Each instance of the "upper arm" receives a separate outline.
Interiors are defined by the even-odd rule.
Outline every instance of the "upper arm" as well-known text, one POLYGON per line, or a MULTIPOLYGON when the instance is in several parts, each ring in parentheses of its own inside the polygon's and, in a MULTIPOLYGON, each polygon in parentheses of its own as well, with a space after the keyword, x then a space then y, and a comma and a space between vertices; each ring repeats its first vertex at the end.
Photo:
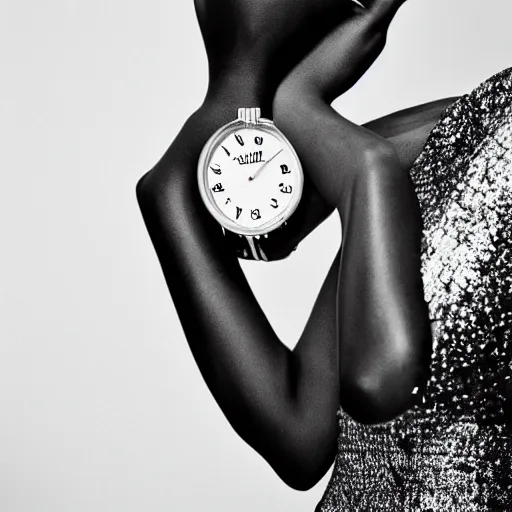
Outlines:
POLYGON ((410 168, 421 152, 424 147, 430 133, 439 120, 445 109, 456 101, 458 97, 451 97, 434 101, 402 110, 364 124, 364 127, 376 133, 385 138, 393 144, 402 162, 406 168, 410 168))

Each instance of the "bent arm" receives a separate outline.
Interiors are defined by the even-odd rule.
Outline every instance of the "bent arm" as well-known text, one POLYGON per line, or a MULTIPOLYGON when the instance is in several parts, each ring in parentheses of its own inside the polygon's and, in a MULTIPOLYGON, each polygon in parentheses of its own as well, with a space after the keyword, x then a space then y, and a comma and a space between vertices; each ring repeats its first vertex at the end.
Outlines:
POLYGON ((331 356, 335 350, 334 318, 324 318, 323 313, 335 300, 335 276, 338 267, 334 265, 315 305, 314 321, 305 335, 318 337, 318 349, 312 362, 300 359, 279 340, 254 296, 236 257, 224 248, 221 228, 208 213, 201 200, 197 186, 196 167, 199 153, 210 134, 233 117, 233 109, 221 107, 203 107, 190 118, 162 160, 141 179, 137 187, 137 195, 146 225, 158 256, 171 295, 191 350, 208 387, 228 420, 238 434, 265 458, 287 484, 298 489, 309 489, 330 467, 335 453, 337 432, 336 415, 338 404, 336 357, 331 356))
MULTIPOLYGON (((364 127, 385 138, 392 143, 403 167, 406 169, 410 168, 423 149, 430 133, 447 107, 456 101, 459 97, 452 97, 431 102, 402 110, 364 124, 364 127)), ((332 357, 337 357, 336 344, 338 335, 334 321, 337 314, 336 310, 338 271, 341 261, 339 252, 324 282, 324 287, 332 291, 334 295, 331 302, 325 302, 320 299, 308 320, 304 333, 294 350, 297 359, 304 361, 303 367, 308 368, 308 362, 315 361, 317 357, 322 357, 322 346, 327 350, 332 346, 332 357), (322 308, 317 306, 323 304, 322 308)))
MULTIPOLYGON (((289 486, 305 490, 316 484, 328 470, 335 456, 337 435, 336 412, 339 406, 336 312, 338 277, 342 251, 337 253, 322 286, 304 330, 292 354, 279 340, 254 297, 236 258, 225 252, 219 228, 205 212, 196 192, 195 177, 196 156, 211 133, 233 117, 230 108, 201 109, 189 120, 168 152, 155 168, 141 179, 137 188, 139 203, 187 339, 205 381, 229 422, 241 437, 264 457, 289 486)), ((414 146, 408 142, 409 131, 420 129, 426 134, 434 118, 429 107, 427 119, 409 118, 409 111, 399 112, 373 122, 376 129, 405 141, 397 150, 414 146)), ((442 109, 436 106, 434 111, 438 117, 442 109)), ((418 144, 415 150, 419 153, 423 144, 418 144)))
MULTIPOLYGON (((421 218, 413 187, 403 160, 389 141, 366 128, 355 125, 338 114, 330 105, 331 101, 350 87, 360 77, 382 49, 387 26, 376 22, 371 10, 351 19, 330 35, 288 78, 278 92, 274 105, 274 114, 276 122, 296 147, 319 191, 330 204, 338 210, 343 228, 343 245, 339 276, 337 302, 340 369, 340 403, 351 416, 365 424, 390 420, 411 407, 416 399, 414 392, 425 384, 429 370, 431 338, 427 306, 424 300, 420 268, 421 218)), ((374 128, 384 131, 385 124, 374 123, 374 128)))
MULTIPOLYGON (((263 456, 285 482, 297 489, 308 489, 323 476, 332 463, 336 450, 337 429, 336 412, 339 406, 339 396, 336 310, 339 293, 338 278, 342 253, 337 254, 323 285, 306 326, 294 351, 290 351, 278 338, 256 300, 235 256, 225 251, 220 228, 208 214, 199 197, 196 180, 196 167, 198 155, 207 139, 218 127, 232 120, 237 106, 258 103, 240 98, 228 90, 226 95, 232 103, 230 108, 225 102, 204 106, 190 118, 175 141, 159 163, 141 179, 137 187, 137 195, 144 219, 158 256, 168 287, 193 355, 210 390, 228 420, 240 436, 263 456)), ((373 121, 375 132, 385 131, 405 146, 409 145, 411 131, 408 116, 398 113, 381 123, 373 121)), ((429 124, 415 121, 415 131, 429 124)), ((420 152, 420 144, 412 145, 414 151, 420 152)))

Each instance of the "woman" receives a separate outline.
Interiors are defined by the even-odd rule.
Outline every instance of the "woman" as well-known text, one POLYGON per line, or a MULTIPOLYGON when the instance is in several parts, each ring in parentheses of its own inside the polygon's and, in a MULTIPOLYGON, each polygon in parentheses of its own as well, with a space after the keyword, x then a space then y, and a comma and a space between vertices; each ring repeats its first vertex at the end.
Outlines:
POLYGON ((506 134, 497 131, 503 116, 498 107, 508 102, 508 75, 499 76, 472 95, 413 108, 359 127, 342 118, 328 105, 357 81, 382 50, 387 29, 402 1, 375 0, 362 7, 337 0, 275 0, 270 6, 256 0, 195 1, 210 63, 210 85, 204 104, 193 114, 160 162, 140 180, 137 189, 139 202, 190 347, 209 388, 236 432, 259 452, 287 484, 299 490, 313 487, 335 461, 334 474, 317 510, 506 510, 512 495, 509 485, 510 459, 497 457, 501 448, 510 452, 506 406, 510 353, 507 347, 509 290, 507 286, 506 179, 492 159, 487 166, 477 162, 490 153, 487 144, 508 145, 506 134), (326 278, 302 336, 292 352, 280 342, 253 295, 233 251, 225 245, 221 229, 206 211, 197 190, 196 169, 199 152, 214 130, 231 120, 238 106, 261 106, 263 115, 272 118, 293 143, 303 161, 308 178, 299 223, 274 254, 275 260, 288 252, 335 209, 344 226, 343 243, 326 278), (463 172, 474 165, 480 170, 479 186, 472 181, 475 173, 463 172), (425 140, 437 122, 424 151, 425 140))

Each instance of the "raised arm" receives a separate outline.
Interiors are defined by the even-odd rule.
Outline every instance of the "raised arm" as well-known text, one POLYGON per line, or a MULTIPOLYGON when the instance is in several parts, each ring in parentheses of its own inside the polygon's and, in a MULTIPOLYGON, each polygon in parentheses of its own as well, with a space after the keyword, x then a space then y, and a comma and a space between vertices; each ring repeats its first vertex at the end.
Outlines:
MULTIPOLYGON (((338 292, 339 251, 329 271, 306 326, 294 351, 289 351, 276 335, 256 300, 235 257, 225 249, 220 228, 207 212, 199 196, 196 179, 196 167, 199 154, 205 142, 216 129, 232 119, 238 106, 260 106, 268 116, 274 92, 271 85, 283 71, 269 73, 267 63, 250 52, 240 52, 241 58, 230 58, 229 48, 213 49, 209 46, 211 83, 205 103, 187 122, 160 162, 138 182, 137 195, 146 225, 158 256, 172 298, 192 352, 206 383, 226 417, 238 434, 264 457, 285 482, 296 489, 307 489, 316 483, 329 468, 335 455, 337 434, 336 414, 339 404, 336 308, 338 292)), ((397 151, 406 159, 421 147, 421 142, 411 142, 410 133, 424 133, 434 117, 432 107, 424 110, 430 113, 422 119, 406 111, 374 122, 375 130, 386 132, 397 141, 397 151)), ((228 39, 219 40, 208 18, 208 11, 218 18, 221 25, 226 16, 234 26, 240 21, 224 10, 234 2, 198 0, 200 17, 205 39, 224 45, 229 43, 228 39)), ((334 209, 313 189, 309 198, 316 206, 316 213, 306 219, 299 237, 304 236, 315 227, 334 209)), ((272 30, 284 37, 289 35, 281 21, 290 10, 286 0, 278 0, 268 18, 274 23, 272 30), (280 5, 283 16, 277 15, 275 9, 280 5)), ((259 9, 260 1, 238 0, 245 6, 250 4, 259 9)), ((295 18, 307 18, 306 14, 293 10, 295 18)), ((310 0, 310 4, 316 9, 318 0, 310 0)), ((272 31, 267 29, 266 37, 271 38, 272 31)))
POLYGON ((421 218, 413 186, 403 162, 392 143, 366 128, 355 125, 342 117, 330 106, 331 102, 355 83, 382 50, 388 26, 402 1, 375 0, 364 9, 356 8, 353 16, 334 31, 292 72, 280 88, 274 103, 274 119, 294 144, 319 192, 339 213, 343 229, 343 246, 340 264, 337 302, 340 374, 340 404, 353 418, 366 423, 387 421, 410 408, 417 399, 417 393, 425 384, 428 376, 432 341, 427 306, 424 301, 420 267, 421 218))
MULTIPOLYGON (((276 0, 272 10, 262 9, 260 0, 197 0, 196 5, 210 61, 210 86, 204 104, 188 121, 159 163, 138 182, 137 195, 141 210, 190 348, 207 385, 231 425, 246 442, 261 454, 287 484, 297 489, 308 489, 329 469, 335 453, 337 432, 336 415, 338 404, 335 322, 335 317, 323 319, 323 314, 335 300, 335 276, 338 268, 333 268, 316 302, 312 321, 306 336, 318 336, 319 349, 311 361, 301 360, 280 341, 254 296, 236 257, 226 249, 220 227, 209 214, 201 200, 197 184, 197 162, 202 147, 216 129, 233 119, 238 107, 260 106, 264 115, 270 116, 274 89, 271 83, 277 83, 288 70, 267 61, 275 54, 273 45, 299 27, 308 17, 298 9, 291 9, 296 0, 276 0), (253 32, 259 26, 260 38, 253 32)), ((316 10, 318 0, 301 3, 316 10)), ((339 0, 323 0, 324 5, 339 5, 339 0)))
MULTIPOLYGON (((212 131, 232 118, 232 107, 202 108, 190 118, 167 153, 157 166, 140 180, 137 189, 139 203, 190 348, 207 385, 231 425, 244 440, 262 455, 287 484, 298 489, 309 488, 318 478, 318 473, 327 470, 332 461, 336 435, 335 415, 337 404, 335 369, 331 367, 335 360, 320 362, 318 368, 309 368, 305 377, 292 352, 280 341, 255 298, 236 257, 224 248, 222 231, 205 210, 198 193, 196 182, 196 169, 198 154, 212 131)), ((329 336, 326 341, 331 342, 335 337, 329 336)))

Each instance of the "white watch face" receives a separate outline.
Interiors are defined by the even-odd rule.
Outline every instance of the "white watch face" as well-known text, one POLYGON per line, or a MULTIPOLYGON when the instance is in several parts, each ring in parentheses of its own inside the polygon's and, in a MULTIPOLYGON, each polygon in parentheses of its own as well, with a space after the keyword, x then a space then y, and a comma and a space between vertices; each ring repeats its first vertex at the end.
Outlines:
POLYGON ((280 226, 295 210, 301 197, 303 184, 303 174, 300 162, 292 146, 280 131, 269 120, 260 120, 259 124, 248 125, 242 122, 234 122, 217 132, 207 144, 201 155, 198 178, 203 199, 210 212, 221 224, 232 231, 242 234, 256 235, 266 233, 280 226))

